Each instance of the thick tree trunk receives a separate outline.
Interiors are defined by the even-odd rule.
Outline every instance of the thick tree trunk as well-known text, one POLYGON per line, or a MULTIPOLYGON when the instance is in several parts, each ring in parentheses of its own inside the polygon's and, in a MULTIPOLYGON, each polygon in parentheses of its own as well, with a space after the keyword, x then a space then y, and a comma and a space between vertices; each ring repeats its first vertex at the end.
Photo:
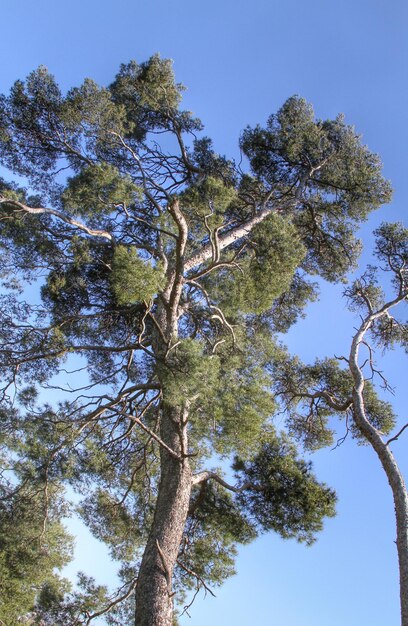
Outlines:
MULTIPOLYGON (((172 587, 173 570, 178 556, 189 508, 192 483, 192 475, 188 457, 187 423, 188 417, 188 400, 181 406, 174 406, 175 398, 169 398, 170 402, 166 402, 166 386, 165 381, 161 389, 164 396, 161 409, 160 437, 165 446, 160 448, 161 473, 153 523, 151 528, 139 571, 136 594, 135 626, 172 626, 174 598, 172 587)), ((154 353, 162 363, 167 361, 171 345, 177 344, 180 299, 184 282, 184 253, 187 240, 188 226, 177 201, 169 204, 169 212, 178 228, 178 234, 174 266, 170 265, 167 272, 168 284, 158 301, 156 316, 156 328, 152 335, 152 345, 154 353)))
POLYGON ((173 571, 178 555, 189 507, 191 488, 191 471, 187 456, 183 458, 183 452, 186 448, 186 437, 183 411, 165 406, 162 417, 161 438, 169 447, 180 455, 180 461, 164 449, 161 450, 161 475, 154 519, 141 564, 136 591, 136 603, 135 626, 173 626, 173 600, 172 581, 173 571))

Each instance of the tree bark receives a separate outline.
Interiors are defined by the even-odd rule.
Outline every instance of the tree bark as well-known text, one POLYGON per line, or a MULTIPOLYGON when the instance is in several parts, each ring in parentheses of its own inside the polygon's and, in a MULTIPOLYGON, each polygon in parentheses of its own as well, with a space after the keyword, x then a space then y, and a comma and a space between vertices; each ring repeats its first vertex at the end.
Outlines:
POLYGON ((192 478, 188 457, 183 456, 183 451, 186 450, 185 412, 166 405, 163 410, 161 429, 161 439, 181 456, 180 461, 161 448, 161 474, 154 518, 140 568, 136 590, 136 603, 135 626, 173 626, 173 598, 172 582, 173 570, 176 562, 189 508, 192 478))
POLYGON ((401 626, 408 626, 408 499, 406 486, 397 466, 395 476, 388 477, 393 493, 396 517, 397 535, 397 546, 399 565, 400 589, 401 615, 401 626))
POLYGON ((385 472, 392 491, 395 511, 397 538, 396 542, 398 555, 400 587, 401 626, 408 626, 408 497, 406 485, 397 463, 390 449, 383 441, 381 437, 368 421, 365 416, 364 407, 362 406, 360 394, 355 390, 353 399, 354 409, 354 417, 356 425, 374 449, 380 461, 385 472))
POLYGON ((356 426, 371 445, 378 457, 385 472, 392 491, 395 510, 397 537, 396 543, 397 547, 399 568, 401 620, 401 626, 408 626, 408 495, 406 485, 397 463, 388 445, 384 442, 380 433, 369 421, 366 415, 363 395, 364 385, 364 376, 358 364, 358 357, 359 347, 365 333, 371 325, 371 317, 360 328, 353 341, 349 360, 350 368, 355 384, 353 392, 353 413, 356 426))
MULTIPOLYGON (((188 401, 178 407, 166 401, 166 387, 165 382, 162 386, 163 397, 160 420, 160 439, 165 445, 160 447, 160 479, 154 517, 140 567, 136 589, 135 626, 173 626, 174 594, 172 588, 173 571, 177 559, 189 509, 192 484, 192 474, 188 456, 187 422, 188 418, 188 401)), ((166 362, 170 346, 176 344, 178 335, 178 310, 184 279, 183 272, 184 252, 186 244, 188 227, 185 219, 179 208, 179 203, 175 202, 168 208, 179 230, 174 267, 168 268, 168 284, 159 301, 156 319, 161 332, 154 332, 152 346, 158 361, 166 362)))

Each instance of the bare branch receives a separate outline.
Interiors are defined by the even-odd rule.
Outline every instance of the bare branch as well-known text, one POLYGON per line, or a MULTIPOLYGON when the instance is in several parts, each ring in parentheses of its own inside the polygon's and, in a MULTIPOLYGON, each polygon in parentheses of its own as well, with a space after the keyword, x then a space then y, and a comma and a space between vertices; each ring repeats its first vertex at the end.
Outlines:
POLYGON ((220 477, 217 473, 210 471, 204 471, 197 474, 193 475, 192 480, 192 486, 198 485, 209 480, 214 480, 222 486, 231 491, 238 493, 242 490, 235 486, 228 483, 220 477))
POLYGON ((114 238, 112 234, 107 231, 91 229, 84 224, 73 218, 61 212, 51 208, 40 207, 34 208, 15 200, 11 200, 0 196, 0 205, 11 206, 20 211, 31 214, 44 214, 51 215, 68 224, 83 231, 87 234, 95 237, 99 237, 107 239, 113 243, 114 243, 114 238))
POLYGON ((399 436, 403 433, 406 428, 408 428, 408 423, 406 423, 400 430, 397 434, 388 440, 385 444, 387 446, 392 442, 398 440, 399 436))
POLYGON ((128 588, 126 592, 122 595, 114 599, 105 607, 99 611, 92 614, 88 616, 87 620, 83 626, 89 626, 92 620, 111 611, 116 605, 122 602, 131 596, 135 589, 137 582, 137 577, 131 583, 128 588))
POLYGON ((120 411, 116 411, 117 413, 129 418, 130 419, 140 426, 140 428, 146 432, 152 438, 162 447, 174 458, 180 461, 184 458, 181 456, 171 448, 152 430, 143 423, 137 416, 124 412, 120 411))
POLYGON ((214 597, 216 597, 214 593, 208 586, 202 578, 202 577, 182 563, 180 560, 176 560, 177 564, 188 574, 195 578, 198 582, 200 586, 201 586, 214 597))
POLYGON ((343 412, 352 406, 352 398, 349 398, 343 402, 336 400, 332 394, 325 390, 321 391, 317 391, 312 393, 305 392, 301 393, 293 393, 293 398, 302 398, 317 399, 321 398, 324 399, 328 406, 334 410, 339 412, 343 412))

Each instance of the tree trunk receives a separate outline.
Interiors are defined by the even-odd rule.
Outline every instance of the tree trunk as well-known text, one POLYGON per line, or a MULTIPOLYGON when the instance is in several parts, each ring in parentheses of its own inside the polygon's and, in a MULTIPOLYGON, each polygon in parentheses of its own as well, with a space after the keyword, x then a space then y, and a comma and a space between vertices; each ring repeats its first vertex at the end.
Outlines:
MULTIPOLYGON (((192 474, 187 454, 188 448, 187 430, 188 410, 188 400, 181 406, 173 406, 174 398, 169 398, 170 402, 166 401, 166 382, 162 386, 163 398, 161 408, 160 437, 166 446, 160 448, 161 474, 153 521, 139 571, 136 594, 135 626, 173 626, 173 601, 172 578, 181 543, 189 508, 192 483, 192 474), (169 448, 175 453, 171 455, 169 448)), ((175 262, 167 270, 168 285, 157 302, 156 322, 158 329, 153 330, 152 337, 153 350, 158 359, 172 368, 167 360, 171 346, 176 344, 178 336, 179 305, 184 281, 184 253, 187 240, 188 226, 184 216, 180 209, 178 201, 170 202, 168 209, 178 229, 175 262)))
POLYGON ((397 545, 399 565, 400 587, 401 615, 401 626, 408 626, 408 500, 407 491, 402 477, 400 474, 400 480, 393 489, 394 502, 395 506, 397 531, 397 545))
POLYGON ((180 455, 180 460, 171 455, 167 450, 161 448, 161 474, 154 518, 140 568, 136 590, 136 603, 135 626, 173 626, 173 600, 172 581, 173 571, 178 555, 189 507, 191 488, 191 471, 188 457, 182 457, 187 447, 185 426, 186 412, 166 406, 163 410, 161 429, 161 438, 169 447, 180 455))
POLYGON ((373 448, 379 459, 385 472, 393 494, 396 521, 398 561, 399 565, 400 591, 401 626, 408 626, 408 494, 404 479, 388 444, 383 441, 381 434, 370 422, 366 414, 363 391, 365 383, 364 375, 358 363, 359 348, 364 339, 364 335, 370 328, 374 320, 384 314, 388 310, 384 307, 380 312, 370 314, 362 323, 352 342, 349 360, 349 367, 354 380, 354 387, 352 396, 354 421, 357 427, 373 448))
POLYGON ((364 400, 362 394, 362 387, 356 388, 353 394, 354 419, 358 428, 374 449, 380 461, 385 472, 392 491, 395 510, 397 537, 397 545, 399 569, 400 587, 401 626, 408 626, 408 495, 406 485, 397 463, 389 447, 382 439, 379 433, 369 422, 365 414, 364 400))
POLYGON ((378 435, 375 437, 371 437, 370 443, 376 452, 383 467, 392 491, 395 511, 397 538, 396 542, 398 555, 400 587, 401 626, 408 626, 408 497, 406 485, 397 463, 390 449, 378 435))
POLYGON ((388 481, 392 490, 395 510, 397 538, 396 542, 398 555, 400 587, 401 626, 408 626, 408 497, 406 485, 397 463, 389 447, 381 440, 376 442, 370 441, 377 454, 387 476, 388 481))

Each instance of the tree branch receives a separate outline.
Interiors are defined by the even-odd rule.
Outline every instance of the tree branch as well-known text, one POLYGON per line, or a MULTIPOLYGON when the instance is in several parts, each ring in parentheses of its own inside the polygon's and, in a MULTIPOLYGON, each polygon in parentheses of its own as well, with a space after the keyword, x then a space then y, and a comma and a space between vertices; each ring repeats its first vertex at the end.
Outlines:
POLYGON ((293 398, 300 398, 317 399, 321 398, 324 399, 328 406, 334 410, 340 412, 344 412, 352 406, 352 398, 349 398, 342 403, 338 402, 328 391, 324 390, 322 391, 318 391, 311 393, 303 392, 305 393, 293 393, 293 398))
POLYGON ((169 297, 170 327, 170 336, 177 335, 177 311, 184 281, 184 254, 187 241, 188 227, 185 217, 180 209, 179 203, 177 200, 169 205, 169 211, 177 225, 179 233, 176 248, 176 259, 171 282, 171 288, 169 297))
MULTIPOLYGON (((227 233, 218 237, 218 248, 219 252, 234 243, 238 241, 243 237, 247 235, 251 232, 255 225, 262 222, 272 211, 272 209, 266 208, 257 213, 257 214, 245 223, 237 226, 227 233)), ((212 258, 214 251, 214 246, 213 242, 211 242, 204 246, 201 251, 191 257, 184 263, 184 270, 187 272, 199 265, 212 258)))
POLYGON ((184 458, 181 456, 171 448, 152 430, 148 427, 136 416, 126 412, 122 411, 115 411, 115 412, 128 418, 138 424, 142 430, 143 430, 152 438, 162 447, 174 458, 180 461, 184 458))
POLYGON ((112 234, 104 230, 91 229, 84 224, 73 218, 61 212, 51 208, 40 207, 34 208, 15 200, 11 200, 0 196, 0 205, 11 206, 20 211, 31 214, 44 214, 51 215, 68 224, 83 231, 87 234, 95 237, 99 237, 107 239, 113 243, 114 243, 114 238, 112 234))
POLYGON ((192 486, 198 485, 209 480, 214 480, 222 486, 226 488, 226 489, 235 493, 239 493, 242 489, 228 483, 220 477, 217 473, 210 471, 204 471, 199 473, 192 476, 192 486))
POLYGON ((133 592, 136 586, 137 582, 137 577, 131 583, 127 591, 122 595, 118 597, 113 600, 104 608, 88 616, 87 620, 83 626, 89 626, 90 622, 94 619, 109 612, 118 604, 122 602, 128 598, 133 592))
POLYGON ((406 423, 400 430, 397 434, 388 440, 385 444, 387 446, 392 442, 398 440, 399 436, 403 433, 406 428, 408 428, 408 423, 406 423))
POLYGON ((179 560, 175 561, 185 572, 193 577, 198 581, 199 585, 201 585, 204 587, 205 591, 209 592, 213 597, 216 597, 214 593, 208 586, 202 578, 201 576, 200 576, 195 572, 186 566, 179 560))

